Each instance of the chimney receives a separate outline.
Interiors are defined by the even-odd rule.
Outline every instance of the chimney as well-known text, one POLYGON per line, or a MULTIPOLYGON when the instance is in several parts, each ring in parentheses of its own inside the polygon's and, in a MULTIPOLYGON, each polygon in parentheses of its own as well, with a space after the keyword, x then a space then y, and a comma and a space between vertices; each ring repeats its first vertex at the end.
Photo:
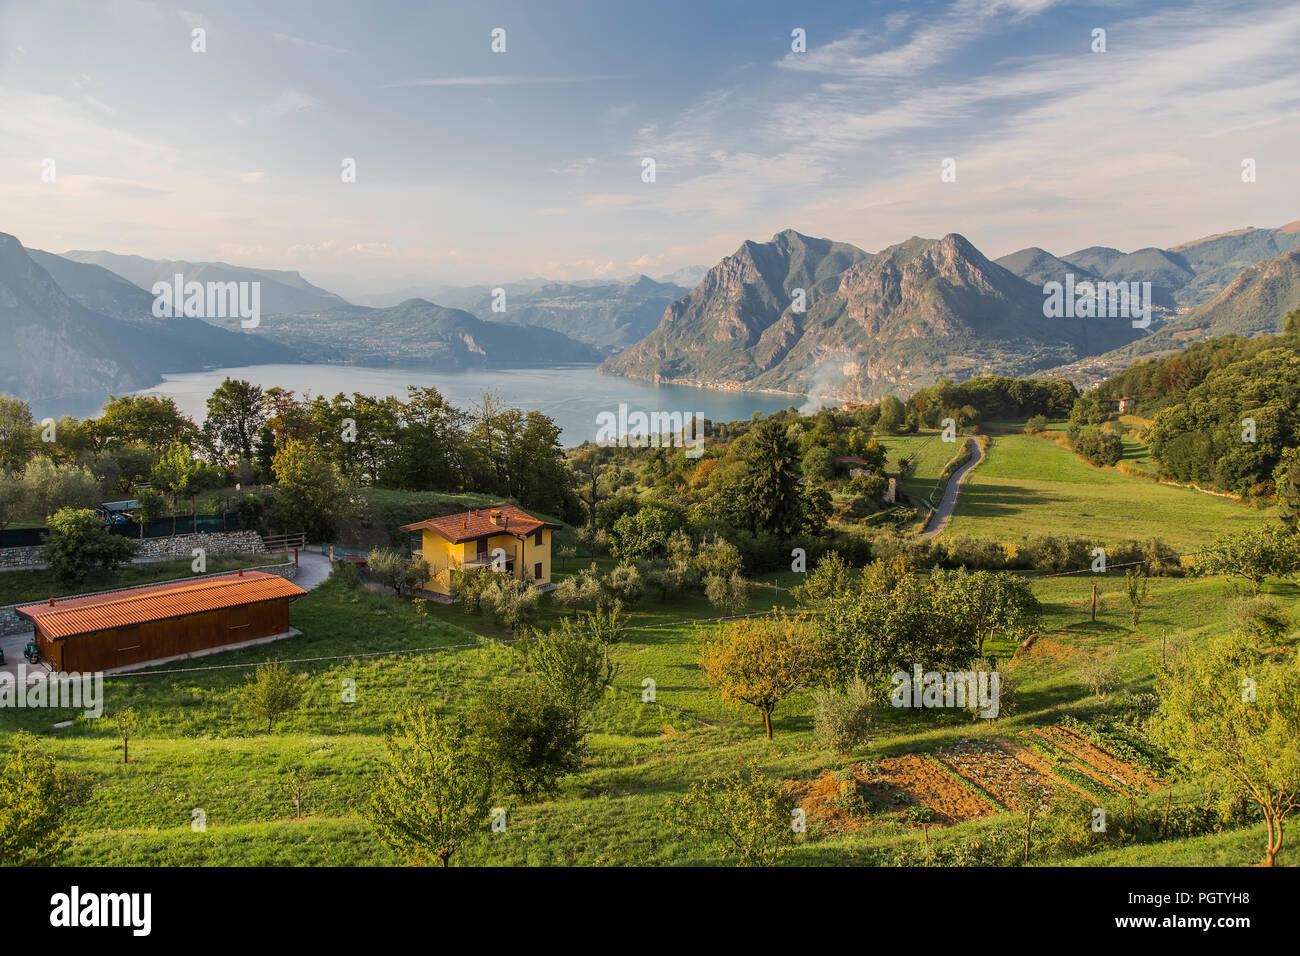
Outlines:
POLYGON ((503 527, 508 529, 509 515, 503 515, 503 527))
POLYGON ((50 597, 49 598, 49 606, 51 607, 55 606, 55 601, 53 596, 52 596, 50 597))
POLYGON ((462 528, 467 530, 468 522, 468 514, 463 519, 462 528))
POLYGON ((239 567, 237 574, 238 577, 242 577, 244 573, 243 569, 239 567))

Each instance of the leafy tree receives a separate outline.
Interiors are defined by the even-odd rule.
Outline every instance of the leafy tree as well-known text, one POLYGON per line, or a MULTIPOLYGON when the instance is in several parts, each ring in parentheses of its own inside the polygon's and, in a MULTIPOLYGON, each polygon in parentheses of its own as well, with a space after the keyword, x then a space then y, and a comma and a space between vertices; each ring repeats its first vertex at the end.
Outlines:
POLYGON ((90 470, 82 466, 71 464, 59 464, 47 457, 42 456, 29 461, 24 470, 22 479, 28 498, 44 515, 65 508, 87 508, 98 504, 101 498, 100 484, 90 470))
POLYGON ((71 811, 85 803, 89 798, 91 786, 87 780, 64 769, 52 753, 36 738, 26 733, 18 733, 0 769, 0 864, 26 866, 46 864, 54 860, 66 849, 71 837, 68 821, 72 818, 71 811))
POLYGON ((35 422, 28 403, 12 396, 0 394, 0 470, 19 470, 23 468, 36 446, 35 422))
POLYGON ((798 689, 815 680, 821 672, 823 653, 812 629, 804 618, 774 612, 768 615, 728 622, 721 627, 714 638, 705 642, 700 663, 706 683, 726 704, 755 707, 761 713, 767 738, 773 737, 772 715, 777 705, 798 689))
POLYGON ((821 557, 807 574, 803 583, 794 587, 792 593, 798 603, 804 606, 816 604, 842 597, 850 591, 855 575, 838 551, 832 550, 821 557))
POLYGON ((560 629, 538 640, 530 653, 530 666, 540 681, 548 697, 562 706, 569 718, 574 733, 580 732, 583 715, 594 708, 603 697, 605 688, 611 684, 617 668, 606 659, 606 647, 598 640, 575 630, 569 618, 562 618, 560 629))
POLYGON ((706 597, 714 607, 725 610, 742 611, 747 607, 754 585, 738 572, 733 572, 729 575, 711 575, 704 579, 706 597))
POLYGON ((379 582, 393 588, 398 595, 421 587, 429 578, 431 573, 427 561, 420 555, 389 548, 372 549, 367 558, 367 567, 374 575, 379 582))
POLYGON ((148 524, 162 516, 166 509, 166 504, 162 495, 151 488, 143 488, 136 492, 135 499, 137 506, 133 514, 133 518, 139 526, 139 536, 143 539, 145 528, 148 524))
POLYGON ((1139 622, 1142 607, 1148 597, 1149 587, 1149 577, 1139 568, 1131 568, 1126 570, 1126 588, 1127 596, 1131 606, 1131 625, 1136 626, 1139 622))
POLYGON ((877 429, 884 434, 895 434, 899 433, 903 425, 905 417, 905 409, 903 403, 893 395, 886 395, 879 404, 880 409, 877 429))
POLYGON ((752 761, 731 772, 693 783, 686 794, 669 799, 664 814, 667 821, 689 834, 710 839, 721 855, 737 858, 737 866, 774 866, 794 845, 793 819, 794 802, 779 781, 765 776, 752 761))
POLYGON ((801 464, 801 469, 804 476, 813 481, 827 481, 835 476, 836 463, 834 454, 830 448, 817 444, 804 453, 801 464))
POLYGON ((1106 695, 1116 684, 1119 678, 1119 673, 1117 665, 1113 656, 1104 657, 1090 657, 1080 667, 1077 672, 1080 680, 1094 695, 1099 700, 1104 699, 1106 695))
POLYGON ((396 728, 385 737, 389 760, 374 779, 370 803, 361 811, 388 846, 413 865, 426 865, 435 860, 445 867, 467 840, 487 827, 493 783, 492 769, 476 740, 463 727, 440 717, 430 709, 421 707, 399 713, 396 728))
POLYGON ((935 570, 931 578, 942 599, 952 605, 953 613, 964 617, 974 630, 977 652, 982 654, 985 640, 1000 631, 1019 640, 1040 627, 1042 608, 1026 579, 1010 573, 984 570, 969 572, 963 568, 956 571, 935 570))
POLYGON ((581 768, 582 736, 574 727, 566 706, 549 698, 541 683, 535 680, 497 682, 477 699, 470 712, 468 722, 487 763, 493 768, 495 782, 506 792, 524 800, 535 800, 551 796, 557 792, 559 778, 581 768))
POLYGON ((339 528, 353 513, 351 498, 339 469, 316 448, 291 438, 273 458, 272 470, 279 486, 276 507, 277 522, 285 529, 305 531, 309 536, 318 539, 332 539, 339 528))
POLYGON ((1293 534, 1300 529, 1300 446, 1284 450, 1281 459, 1273 474, 1278 504, 1279 519, 1293 534))
POLYGON ((0 532, 6 528, 26 512, 31 503, 30 492, 20 473, 0 468, 0 532))
POLYGON ((65 585, 74 585, 83 582, 95 574, 105 574, 126 561, 135 553, 136 543, 127 538, 111 534, 101 517, 92 510, 64 508, 55 513, 49 520, 49 530, 44 542, 43 553, 44 559, 58 581, 65 585))
POLYGON ((191 445, 199 438, 198 430, 192 421, 180 411, 171 397, 129 395, 110 398, 100 415, 90 426, 97 441, 111 445, 138 445, 159 454, 176 443, 191 445))
POLYGON ((140 720, 133 708, 127 708, 118 712, 114 718, 114 724, 117 734, 123 740, 123 763, 129 763, 129 741, 140 732, 140 720))
POLYGON ((1254 593, 1258 594, 1260 585, 1269 577, 1290 577, 1300 564, 1300 540, 1280 526, 1248 529, 1248 530, 1220 537, 1200 558, 1198 563, 1202 571, 1213 574, 1224 574, 1241 577, 1251 582, 1254 593))
POLYGON ((304 678, 291 672, 287 664, 280 662, 268 662, 258 666, 243 687, 242 699, 245 707, 254 717, 266 719, 267 733, 271 731, 275 719, 297 708, 305 695, 304 678))
POLYGON ((877 696, 885 697, 891 675, 901 670, 910 672, 915 663, 924 663, 927 670, 961 670, 977 652, 976 627, 959 602, 938 586, 929 584, 908 573, 901 560, 891 562, 879 561, 868 567, 843 599, 829 602, 813 622, 828 654, 827 666, 829 683, 843 685, 854 677, 861 677, 877 696))
POLYGON ((269 416, 262 389, 247 381, 226 377, 207 400, 207 415, 203 428, 204 436, 212 450, 228 462, 242 459, 250 461, 254 458, 257 437, 269 416))
POLYGON ((751 440, 745 459, 746 467, 740 479, 739 489, 741 515, 752 534, 762 531, 788 538, 798 532, 803 524, 804 512, 799 470, 795 452, 779 419, 769 419, 760 423, 747 437, 751 440))
POLYGON ((611 554, 621 561, 662 556, 665 552, 668 539, 683 526, 683 516, 678 509, 656 502, 647 504, 634 513, 626 514, 616 520, 611 530, 611 554))
POLYGON ((1095 465, 1112 466, 1119 462, 1123 455, 1123 444, 1119 436, 1097 427, 1085 427, 1077 429, 1072 428, 1069 433, 1069 438, 1072 449, 1079 455, 1095 465))
POLYGON ((1300 667, 1294 654, 1286 654, 1281 664, 1254 647, 1243 634, 1212 638, 1204 648, 1193 649, 1180 656, 1156 683, 1161 705, 1153 722, 1152 736, 1176 758, 1188 778, 1209 783, 1225 803, 1245 799, 1260 807, 1268 834, 1263 864, 1271 867, 1282 844, 1285 819, 1300 806, 1300 692, 1300 667))
POLYGON ((505 626, 514 634, 535 620, 540 610, 541 591, 526 582, 506 573, 495 573, 488 571, 487 583, 480 596, 480 607, 492 615, 497 622, 505 626))

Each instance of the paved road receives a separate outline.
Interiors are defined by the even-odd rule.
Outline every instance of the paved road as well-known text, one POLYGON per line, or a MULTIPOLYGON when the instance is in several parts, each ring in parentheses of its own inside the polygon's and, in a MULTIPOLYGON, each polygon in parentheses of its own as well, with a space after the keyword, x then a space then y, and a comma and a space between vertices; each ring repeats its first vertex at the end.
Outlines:
POLYGON ((973 446, 971 458, 954 473, 949 479, 940 502, 930 519, 929 526, 921 537, 930 538, 938 535, 945 527, 955 508, 961 484, 970 470, 982 460, 983 452, 979 441, 972 437, 967 439, 973 446))
POLYGON ((305 590, 310 590, 316 587, 329 577, 331 566, 327 555, 316 551, 300 550, 299 555, 299 567, 297 576, 293 582, 305 590))

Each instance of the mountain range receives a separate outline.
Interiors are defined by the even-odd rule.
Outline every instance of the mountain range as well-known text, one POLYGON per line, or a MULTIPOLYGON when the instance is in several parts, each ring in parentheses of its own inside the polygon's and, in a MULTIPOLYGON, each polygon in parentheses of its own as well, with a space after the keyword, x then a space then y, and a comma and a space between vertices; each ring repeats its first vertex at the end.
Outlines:
POLYGON ((15 237, 0 234, 0 332, 16 345, 0 357, 0 389, 39 403, 94 400, 156 384, 164 373, 275 362, 339 363, 440 369, 537 367, 600 362, 608 374, 675 383, 805 394, 828 400, 873 400, 887 393, 902 395, 946 377, 958 380, 981 374, 1063 375, 1087 386, 1140 358, 1174 351, 1194 340, 1230 332, 1248 336, 1278 329, 1284 313, 1300 306, 1300 221, 1274 229, 1246 228, 1160 249, 1121 250, 1095 245, 1060 256, 1033 246, 991 261, 960 234, 905 240, 875 253, 786 229, 765 242, 749 241, 703 274, 692 288, 643 276, 563 282, 529 279, 493 286, 438 286, 421 295, 374 295, 355 305, 289 271, 80 251, 60 255, 24 247, 15 237), (154 318, 152 286, 180 274, 189 282, 260 282, 263 312, 257 329, 241 329, 238 318, 154 318), (1046 318, 1044 285, 1070 276, 1076 281, 1151 282, 1154 318, 1148 329, 1134 329, 1127 318, 1046 318))
POLYGON ((1141 355, 1182 347, 1188 341, 1228 332, 1250 334, 1277 329, 1285 312, 1300 305, 1300 284, 1295 277, 1300 221, 1275 229, 1245 229, 1166 249, 1146 248, 1130 253, 1096 245, 1060 257, 1034 246, 991 261, 958 233, 934 240, 915 237, 874 254, 786 229, 765 243, 747 242, 712 269, 694 290, 668 308, 654 333, 601 365, 606 373, 664 382, 806 393, 825 400, 874 400, 888 393, 904 395, 947 376, 959 380, 981 374, 1064 374, 1088 383, 1141 355), (1148 329, 1134 329, 1129 318, 1045 318, 1044 283, 1063 282, 1071 273, 1077 280, 1150 281, 1154 316, 1148 329))

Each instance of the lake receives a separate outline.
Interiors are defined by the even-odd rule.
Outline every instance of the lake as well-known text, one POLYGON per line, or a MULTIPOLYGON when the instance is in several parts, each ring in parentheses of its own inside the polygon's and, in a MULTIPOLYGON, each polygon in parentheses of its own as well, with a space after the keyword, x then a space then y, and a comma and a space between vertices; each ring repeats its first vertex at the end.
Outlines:
POLYGON ((225 377, 243 379, 264 387, 277 386, 294 391, 299 398, 306 395, 331 397, 338 393, 406 397, 408 385, 435 387, 452 405, 468 411, 489 390, 509 405, 546 414, 560 426, 566 447, 596 438, 598 413, 618 411, 619 403, 626 403, 630 411, 700 413, 714 422, 747 419, 756 411, 766 414, 802 404, 803 399, 793 396, 666 385, 598 374, 594 365, 533 369, 435 371, 407 368, 368 368, 354 366, 279 364, 220 369, 165 375, 163 383, 136 394, 170 396, 181 410, 201 424, 206 417, 206 400, 225 377))

